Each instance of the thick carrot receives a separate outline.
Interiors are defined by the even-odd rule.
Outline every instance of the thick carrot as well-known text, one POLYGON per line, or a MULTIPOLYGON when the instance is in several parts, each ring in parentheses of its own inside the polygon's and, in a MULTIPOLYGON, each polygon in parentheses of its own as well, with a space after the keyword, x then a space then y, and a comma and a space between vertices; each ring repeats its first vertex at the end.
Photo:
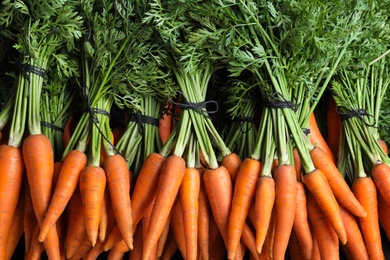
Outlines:
POLYGON ((388 148, 387 143, 383 140, 379 139, 378 142, 382 149, 385 154, 388 155, 388 148))
MULTIPOLYGON (((102 202, 102 208, 100 220, 99 224, 98 235, 98 240, 103 243, 105 240, 107 232, 108 218, 108 209, 111 205, 111 200, 110 196, 109 191, 110 190, 106 189, 104 191, 104 196, 102 202)), ((114 218, 116 217, 114 216, 113 216, 114 218)))
POLYGON ((257 181, 259 177, 261 168, 261 164, 258 160, 247 158, 241 163, 234 188, 232 204, 231 208, 231 212, 229 216, 228 235, 228 243, 227 247, 228 255, 228 259, 234 259, 237 249, 239 245, 243 226, 249 210, 250 204, 253 199, 255 195, 257 181))
POLYGON ((331 150, 330 149, 318 127, 318 125, 315 117, 314 112, 310 115, 309 121, 310 137, 310 139, 311 143, 318 147, 322 149, 328 157, 329 158, 335 163, 335 159, 331 150))
POLYGON ((361 217, 365 217, 367 214, 352 192, 350 188, 341 174, 334 163, 327 157, 322 149, 318 147, 316 147, 310 151, 310 155, 316 168, 322 171, 322 172, 326 177, 334 195, 339 204, 343 206, 348 210, 352 212, 356 216, 361 217))
POLYGON ((304 182, 306 186, 322 210, 334 229, 340 240, 342 244, 345 244, 347 240, 347 237, 344 225, 341 216, 338 203, 337 202, 328 183, 327 179, 320 169, 316 169, 312 172, 304 175, 304 182))
POLYGON ((185 230, 184 225, 183 212, 181 204, 179 200, 177 200, 174 205, 172 209, 171 227, 173 235, 175 239, 178 246, 180 252, 183 258, 186 259, 186 254, 187 246, 186 248, 185 230))
POLYGON ((203 177, 203 173, 200 180, 200 187, 198 201, 199 201, 198 222, 198 242, 200 254, 204 260, 209 258, 209 254, 208 250, 210 238, 209 240, 210 213, 211 215, 210 207, 204 185, 203 177))
POLYGON ((258 253, 260 254, 269 229, 270 222, 275 200, 275 181, 273 177, 267 176, 261 176, 258 180, 255 197, 255 206, 254 204, 255 212, 255 217, 256 221, 252 221, 253 225, 256 230, 256 248, 258 253))
POLYGON ((390 241, 390 204, 389 204, 385 201, 380 193, 381 192, 377 192, 378 208, 378 215, 380 222, 381 225, 386 234, 387 237, 390 241))
POLYGON ((84 218, 82 202, 80 190, 77 187, 69 201, 68 205, 66 209, 66 220, 67 224, 66 228, 65 247, 65 255, 67 259, 71 259, 82 242, 83 238, 87 236, 86 233, 85 222, 84 218))
POLYGON ((124 240, 130 249, 132 249, 133 238, 132 237, 133 233, 132 228, 131 208, 130 191, 130 183, 129 172, 126 161, 121 155, 117 154, 109 157, 105 161, 103 166, 106 173, 109 190, 110 192, 111 202, 115 215, 118 227, 120 230, 124 240))
POLYGON ((300 251, 305 260, 311 258, 313 244, 312 237, 308 221, 307 214, 307 206, 305 188, 302 182, 297 182, 297 190, 296 205, 296 209, 294 218, 293 229, 296 236, 298 240, 300 247, 300 251))
POLYGON ((367 212, 367 216, 364 218, 358 218, 367 250, 370 259, 385 259, 382 247, 379 224, 378 211, 377 194, 376 187, 374 182, 371 178, 367 177, 362 177, 354 180, 352 186, 352 190, 356 197, 362 205, 367 212))
POLYGON ((390 204, 390 175, 390 168, 387 164, 383 163, 379 163, 374 166, 371 170, 371 176, 374 181, 376 186, 378 190, 381 194, 385 201, 389 204, 390 204))
POLYGON ((150 220, 146 237, 144 243, 144 252, 143 259, 148 260, 152 250, 157 244, 158 240, 162 232, 177 195, 186 169, 186 164, 184 158, 174 155, 170 155, 165 161, 162 167, 159 180, 155 201, 150 220))
MULTIPOLYGON (((213 219, 215 222, 226 246, 228 241, 228 231, 229 215, 231 210, 231 206, 233 194, 233 190, 232 183, 229 173, 224 166, 221 166, 216 169, 206 169, 203 175, 204 184, 209 203, 213 217, 213 219)), ((212 240, 210 235, 210 246, 212 246, 212 240)))
POLYGON ((360 230, 357 222, 354 216, 347 210, 343 207, 340 207, 341 217, 342 215, 344 225, 346 229, 347 235, 347 241, 346 245, 345 245, 353 259, 369 259, 365 243, 364 242, 362 234, 360 230))
POLYGON ((73 150, 67 154, 63 161, 60 171, 57 184, 55 187, 53 195, 49 206, 46 214, 43 221, 39 237, 39 241, 44 241, 49 230, 53 226, 65 209, 69 201, 77 186, 81 172, 86 166, 87 162, 87 158, 85 153, 79 150, 73 150))
POLYGON ((232 182, 235 183, 240 166, 242 162, 241 158, 235 153, 231 153, 228 155, 223 157, 221 161, 221 165, 225 167, 228 171, 231 177, 232 182))
POLYGON ((321 258, 322 259, 339 259, 339 243, 338 238, 330 223, 329 219, 325 215, 322 209, 321 209, 314 196, 308 193, 307 200, 307 209, 310 223, 311 223, 318 246, 321 258))
POLYGON ((83 206, 83 211, 85 219, 85 225, 88 236, 93 247, 95 245, 97 240, 102 208, 102 201, 104 197, 104 192, 106 185, 106 176, 102 167, 96 166, 91 165, 84 168, 80 175, 79 184, 83 206))
POLYGON ((23 161, 22 153, 20 149, 4 144, 0 146, 0 203, 1 207, 0 214, 0 259, 5 259, 7 242, 10 232, 15 212, 17 208, 20 193, 23 181, 24 166, 23 161))
POLYGON ((297 179, 294 166, 290 165, 280 165, 275 168, 274 172, 275 186, 275 232, 273 254, 274 259, 283 259, 288 246, 288 243, 291 231, 293 227, 294 219, 295 218, 286 216, 294 216, 296 210, 297 188, 297 179))
POLYGON ((23 234, 23 230, 24 204, 24 195, 22 191, 19 196, 19 199, 18 204, 13 216, 12 225, 10 230, 6 248, 6 259, 11 259, 12 256, 23 234))
POLYGON ((200 186, 200 175, 198 169, 189 167, 187 167, 185 173, 179 192, 180 203, 182 208, 183 214, 184 229, 186 250, 186 259, 196 259, 198 251, 198 214, 199 208, 198 201, 200 186))
POLYGON ((166 158, 157 153, 152 153, 146 157, 141 168, 135 183, 134 189, 131 195, 131 203, 132 217, 133 229, 138 223, 141 219, 148 207, 150 205, 156 194, 161 168, 165 159, 166 158))
POLYGON ((332 95, 330 94, 329 93, 328 102, 328 106, 326 110, 327 128, 327 135, 326 142, 333 155, 334 158, 337 158, 340 142, 341 131, 342 127, 342 123, 340 114, 336 112, 336 103, 332 95))

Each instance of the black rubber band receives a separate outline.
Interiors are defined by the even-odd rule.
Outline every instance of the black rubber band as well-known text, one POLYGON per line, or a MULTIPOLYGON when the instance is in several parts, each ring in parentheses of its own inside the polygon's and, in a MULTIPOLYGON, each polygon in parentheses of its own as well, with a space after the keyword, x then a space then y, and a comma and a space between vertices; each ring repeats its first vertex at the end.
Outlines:
POLYGON ((138 125, 138 129, 139 133, 143 135, 144 133, 144 124, 149 124, 158 127, 159 125, 159 120, 158 118, 150 117, 152 116, 143 115, 139 112, 135 113, 134 113, 130 116, 129 120, 137 123, 138 125))
POLYGON ((20 67, 20 71, 22 74, 26 79, 28 83, 28 90, 27 95, 29 95, 30 91, 31 81, 29 73, 32 73, 37 75, 43 78, 46 76, 46 70, 40 67, 29 64, 21 64, 20 67))
POLYGON ((302 128, 303 133, 307 136, 308 135, 310 134, 310 129, 308 128, 302 128))
POLYGON ((41 126, 48 128, 50 128, 57 131, 64 132, 64 129, 58 126, 48 122, 41 121, 41 126))
POLYGON ((196 102, 198 103, 193 102, 189 102, 182 92, 178 91, 178 92, 184 99, 184 101, 182 102, 176 102, 171 99, 170 98, 170 102, 177 106, 181 109, 191 109, 203 115, 204 116, 209 117, 208 113, 209 114, 213 114, 218 112, 219 108, 219 106, 217 102, 213 100, 208 101, 196 102), (210 111, 211 110, 207 110, 207 105, 209 104, 213 104, 215 105, 215 109, 210 111))
POLYGON ((361 120, 364 124, 370 127, 374 127, 376 123, 374 116, 370 114, 364 109, 353 109, 346 111, 345 112, 341 111, 339 106, 337 106, 336 109, 336 113, 337 113, 341 116, 341 120, 343 121, 356 117, 361 120), (370 124, 367 121, 364 117, 370 117, 374 118, 374 122, 370 124))
POLYGON ((278 108, 282 109, 286 108, 293 109, 295 112, 298 108, 298 105, 286 99, 281 93, 277 92, 274 93, 266 99, 263 100, 262 103, 263 106, 269 108, 278 108))
POLYGON ((255 123, 254 117, 251 117, 245 116, 243 117, 236 118, 232 121, 236 122, 240 123, 239 124, 240 131, 243 133, 247 133, 253 126, 255 123), (247 129, 245 130, 243 129, 243 125, 246 123, 251 123, 247 129))

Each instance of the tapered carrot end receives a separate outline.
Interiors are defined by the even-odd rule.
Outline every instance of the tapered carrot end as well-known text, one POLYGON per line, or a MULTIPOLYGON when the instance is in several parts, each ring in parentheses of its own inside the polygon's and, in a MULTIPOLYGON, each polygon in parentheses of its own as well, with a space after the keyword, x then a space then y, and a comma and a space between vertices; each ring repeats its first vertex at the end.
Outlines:
POLYGON ((91 243, 91 244, 93 248, 96 244, 98 236, 98 232, 95 232, 93 231, 88 233, 88 237, 91 243))
POLYGON ((124 240, 130 251, 133 250, 133 239, 132 238, 130 239, 124 239, 124 240))
POLYGON ((262 244, 261 246, 257 246, 256 249, 257 253, 260 255, 262 251, 262 244))
POLYGON ((46 241, 44 240, 46 239, 48 230, 46 230, 42 229, 39 234, 38 239, 39 243, 40 242, 46 241))
POLYGON ((228 252, 228 258, 227 256, 228 260, 234 260, 235 258, 236 252, 228 252))

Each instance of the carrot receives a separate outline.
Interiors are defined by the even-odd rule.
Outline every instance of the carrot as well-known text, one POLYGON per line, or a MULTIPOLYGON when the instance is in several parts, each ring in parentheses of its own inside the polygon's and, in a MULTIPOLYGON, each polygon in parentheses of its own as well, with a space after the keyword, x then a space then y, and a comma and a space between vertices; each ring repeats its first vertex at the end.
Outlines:
MULTIPOLYGON (((146 238, 147 234, 148 227, 150 222, 150 219, 154 205, 155 201, 155 197, 145 213, 141 220, 141 224, 143 233, 142 235, 144 240, 146 238)), ((149 258, 149 260, 155 259, 157 254, 157 252, 158 242, 152 249, 149 258)), ((166 225, 168 221, 171 221, 171 218, 170 220, 172 210, 171 210, 167 220, 166 223, 166 225)), ((175 199, 175 203, 174 206, 176 204, 176 200, 175 199)), ((161 238, 161 237, 162 236, 158 237, 161 238)))
MULTIPOLYGON (((102 202, 102 208, 99 226, 98 233, 98 240, 103 243, 105 240, 107 232, 108 218, 108 209, 111 205, 111 200, 108 189, 105 189, 104 192, 104 196, 102 202)), ((115 216, 111 216, 114 217, 115 219, 115 216)))
MULTIPOLYGON (((306 259, 302 253, 298 238, 296 234, 294 228, 291 233, 289 241, 288 248, 289 255, 291 260, 299 260, 306 259)), ((310 254, 311 256, 311 253, 310 254)))
POLYGON ((209 258, 208 246, 209 248, 209 236, 210 216, 211 212, 210 211, 210 207, 204 185, 203 176, 203 172, 200 181, 200 187, 198 199, 199 203, 198 218, 198 242, 200 254, 204 260, 209 258))
POLYGON ((185 230, 184 225, 183 212, 181 204, 179 200, 177 200, 174 205, 172 209, 171 228, 173 232, 172 232, 178 246, 180 252, 183 258, 186 259, 186 254, 187 246, 186 248, 185 230))
POLYGON ((311 258, 313 243, 310 229, 307 216, 307 213, 305 188, 302 182, 297 182, 297 187, 296 208, 293 226, 294 233, 298 240, 300 247, 300 251, 302 255, 306 260, 311 258))
POLYGON ((66 209, 66 219, 67 225, 66 229, 65 246, 65 253, 66 259, 72 258, 76 251, 79 246, 86 235, 85 222, 84 218, 82 202, 80 190, 77 187, 75 191, 69 201, 68 205, 66 209))
POLYGON ((92 247, 90 239, 87 234, 86 234, 82 240, 80 245, 77 249, 72 257, 68 259, 74 260, 78 260, 83 258, 92 247))
POLYGON ((242 234, 241 239, 243 243, 248 249, 252 257, 253 255, 254 259, 258 259, 259 258, 258 253, 256 249, 256 240, 254 235, 251 229, 247 223, 245 222, 242 230, 242 234))
POLYGON ((55 187, 54 192, 52 197, 46 214, 43 221, 38 239, 41 241, 44 241, 49 230, 53 226, 65 209, 67 204, 69 201, 77 186, 81 172, 86 166, 87 162, 87 157, 85 153, 79 150, 73 150, 67 154, 63 161, 60 171, 57 184, 55 187))
POLYGON ((379 139, 378 142, 384 153, 388 156, 388 148, 387 143, 383 140, 379 139))
POLYGON ((335 159, 331 150, 330 149, 318 127, 314 112, 310 115, 309 119, 310 139, 311 143, 320 148, 325 152, 326 156, 334 162, 335 162, 335 159))
POLYGON ((342 244, 346 244, 347 238, 345 228, 342 220, 338 204, 333 194, 331 189, 325 176, 320 169, 316 169, 312 172, 304 175, 304 182, 306 186, 317 203, 322 210, 334 229, 340 240, 342 244))
POLYGON ((177 252, 178 248, 176 241, 173 236, 174 235, 171 235, 168 240, 163 252, 160 258, 160 259, 165 260, 169 260, 173 259, 174 254, 177 252))
POLYGON ((300 180, 302 165, 299 154, 297 148, 293 148, 293 157, 294 165, 297 177, 297 180, 300 180))
POLYGON ((232 182, 235 183, 240 166, 242 162, 241 158, 235 153, 231 153, 228 155, 223 157, 221 161, 221 165, 225 167, 228 171, 231 177, 232 182))
POLYGON ((168 101, 164 109, 168 112, 164 113, 163 113, 162 117, 159 120, 159 124, 158 129, 159 135, 163 145, 167 141, 171 133, 172 128, 172 113, 169 111, 172 110, 173 103, 172 105, 172 103, 168 101))
POLYGON ((255 195, 257 181, 260 175, 261 165, 259 161, 250 158, 246 158, 242 163, 239 170, 234 188, 232 204, 231 208, 231 212, 229 216, 228 235, 228 243, 227 247, 228 255, 228 259, 234 259, 240 241, 242 230, 245 220, 247 216, 251 201, 255 195))
POLYGON ((328 145, 332 153, 334 158, 337 158, 340 142, 341 131, 342 127, 342 123, 340 114, 336 112, 336 103, 332 95, 330 94, 329 93, 328 102, 328 106, 326 110, 327 128, 327 135, 326 142, 328 145))
MULTIPOLYGON (((231 210, 231 206, 233 194, 233 190, 232 183, 229 173, 223 165, 215 169, 206 169, 203 175, 204 184, 209 203, 213 217, 213 219, 215 222, 226 246, 228 241, 228 231, 229 215, 231 210)), ((210 244, 213 241, 210 235, 210 244)))
POLYGON ((98 258, 99 256, 103 251, 104 242, 103 244, 101 241, 97 241, 96 245, 89 250, 83 258, 83 260, 94 260, 98 258))
POLYGON ((106 176, 104 171, 102 167, 96 166, 88 166, 83 169, 80 175, 79 184, 83 206, 83 211, 85 219, 85 225, 88 236, 93 247, 95 245, 97 240, 98 234, 98 230, 101 216, 102 206, 102 201, 104 197, 104 192, 106 185, 106 176))
POLYGON ((380 222, 381 225, 388 239, 390 240, 390 204, 389 204, 385 201, 380 193, 381 192, 377 192, 378 208, 378 215, 380 222))
POLYGON ((383 163, 379 163, 374 166, 371 170, 371 176, 374 181, 376 186, 378 190, 381 194, 384 200, 389 204, 390 204, 390 175, 390 168, 387 164, 383 163))
POLYGON ((200 186, 200 177, 198 169, 189 167, 187 167, 184 176, 179 192, 180 203, 182 208, 183 214, 184 229, 186 250, 186 259, 196 259, 198 251, 198 209, 199 211, 198 201, 200 186))
POLYGON ((209 259, 213 259, 220 260, 226 259, 226 249, 223 239, 220 233, 218 237, 217 237, 212 245, 210 245, 210 249, 209 253, 210 257, 209 259))
POLYGON ((21 189, 23 181, 24 166, 22 153, 20 149, 3 144, 4 145, 0 145, 0 203, 1 207, 0 214, 0 259, 5 259, 6 253, 6 248, 8 237, 9 237, 15 212, 17 208, 21 189))
POLYGON ((330 223, 329 219, 325 215, 322 209, 321 209, 314 196, 308 193, 307 200, 307 209, 310 223, 311 223, 318 246, 321 258, 322 259, 339 259, 339 245, 338 238, 330 223))
POLYGON ((24 195, 22 191, 19 196, 19 199, 16 210, 15 210, 12 222, 12 225, 10 230, 6 248, 6 259, 11 259, 12 256, 23 234, 23 230, 24 204, 24 195))
POLYGON ((44 247, 43 243, 38 240, 39 230, 40 230, 38 222, 37 221, 33 227, 33 231, 32 235, 31 244, 28 251, 25 251, 25 259, 28 260, 40 260, 41 258, 41 256, 44 251, 44 247))
POLYGON ((273 259, 273 248, 275 232, 275 209, 273 209, 272 212, 270 223, 268 230, 267 235, 264 242, 261 253, 259 256, 260 260, 266 260, 273 259))
POLYGON ((111 231, 109 235, 104 244, 104 251, 109 251, 114 245, 122 240, 122 235, 120 231, 118 226, 116 224, 111 231))
POLYGON ((296 174, 294 166, 290 165, 280 165, 275 168, 274 172, 275 186, 275 235, 274 242, 273 255, 274 259, 283 259, 288 246, 288 243, 292 228, 293 228, 294 218, 286 216, 294 216, 296 210, 297 188, 296 174))
POLYGON ((151 251, 157 244, 158 239, 162 232, 169 215, 170 210, 171 210, 183 179, 186 168, 185 160, 181 157, 175 155, 171 155, 166 158, 161 170, 155 201, 148 227, 147 235, 144 241, 144 252, 143 259, 146 260, 150 257, 151 251))
POLYGON ((117 126, 112 129, 113 139, 113 144, 115 145, 117 142, 123 135, 125 131, 125 128, 120 126, 117 126))
POLYGON ((311 256, 311 259, 309 260, 321 260, 320 252, 319 249, 316 237, 315 236, 312 226, 311 226, 309 222, 309 226, 311 227, 311 231, 313 242, 313 248, 311 256))
POLYGON ((27 178, 24 178, 23 183, 23 189, 24 205, 23 226, 24 238, 25 248, 25 252, 27 252, 30 250, 30 246, 32 242, 32 237, 34 230, 35 225, 37 222, 32 203, 29 186, 27 178))
POLYGON ((68 144, 74 131, 76 125, 76 121, 73 115, 70 115, 68 119, 65 124, 62 138, 63 140, 63 144, 65 148, 68 144))
POLYGON ((109 252, 107 256, 107 260, 118 260, 122 259, 124 255, 129 249, 124 240, 114 246, 109 252))
POLYGON ((156 256, 159 257, 161 257, 162 254, 167 240, 168 238, 169 231, 171 230, 171 223, 172 215, 172 211, 171 211, 168 218, 163 231, 158 241, 156 256))
POLYGON ((131 214, 130 187, 129 172, 126 161, 121 155, 117 154, 109 157, 105 161, 103 166, 106 173, 108 185, 109 188, 112 206, 114 211, 118 227, 120 230, 124 240, 129 248, 132 249, 133 238, 132 237, 132 221, 131 214))
POLYGON ((367 214, 364 209, 357 200, 350 188, 341 174, 334 163, 327 157, 322 149, 318 147, 316 147, 310 151, 310 155, 316 168, 322 171, 322 172, 326 177, 334 195, 339 204, 343 206, 350 211, 356 216, 361 217, 365 217, 367 214))
POLYGON ((142 226, 143 225, 141 225, 137 227, 133 236, 133 250, 130 251, 129 254, 128 260, 140 260, 142 259, 143 245, 142 226))
POLYGON ((252 221, 253 225, 256 230, 256 248, 258 253, 260 254, 269 229, 270 222, 275 199, 275 181, 273 177, 267 176, 261 176, 258 180, 256 189, 254 209, 255 209, 255 217, 256 221, 252 221))
POLYGON ((347 210, 343 207, 340 207, 341 217, 342 215, 344 225, 346 229, 347 235, 347 241, 346 245, 345 245, 349 252, 353 260, 354 259, 369 259, 365 243, 364 242, 363 237, 356 220, 354 216, 347 210))
POLYGON ((152 153, 146 157, 141 168, 135 183, 134 189, 131 195, 131 206, 133 230, 141 219, 151 202, 155 197, 159 179, 160 173, 165 157, 164 157, 157 153, 152 153))
POLYGON ((367 177, 362 177, 354 180, 352 186, 352 190, 356 197, 362 205, 367 212, 367 216, 364 218, 358 218, 362 233, 368 253, 370 259, 385 259, 382 247, 379 224, 378 211, 377 193, 375 183, 371 178, 367 177))

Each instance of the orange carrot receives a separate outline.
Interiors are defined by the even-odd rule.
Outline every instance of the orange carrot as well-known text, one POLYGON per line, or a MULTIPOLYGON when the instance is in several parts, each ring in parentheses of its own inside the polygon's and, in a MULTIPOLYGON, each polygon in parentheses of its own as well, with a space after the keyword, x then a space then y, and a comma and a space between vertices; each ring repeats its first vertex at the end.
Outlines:
POLYGON ((297 180, 300 180, 301 173, 301 169, 302 165, 299 154, 297 148, 293 148, 293 155, 294 165, 297 177, 297 180))
POLYGON ((174 155, 170 155, 165 161, 162 167, 159 180, 155 201, 148 227, 147 235, 144 241, 144 252, 143 259, 148 260, 152 250, 157 244, 159 238, 163 230, 173 205, 183 179, 186 168, 185 160, 181 157, 174 155))
POLYGON ((132 237, 132 221, 131 214, 130 187, 129 172, 126 161, 121 155, 117 154, 109 157, 110 158, 106 159, 103 166, 106 173, 109 190, 110 192, 111 202, 115 215, 118 227, 120 230, 124 240, 129 248, 132 249, 133 238, 132 237))
POLYGON ((378 190, 381 194, 385 201, 389 204, 390 204, 390 175, 390 168, 387 164, 383 163, 379 163, 374 166, 371 170, 371 176, 374 181, 376 186, 378 190))
POLYGON ((255 217, 256 221, 252 221, 256 230, 256 248, 258 253, 261 253, 263 245, 267 235, 270 223, 272 212, 274 206, 275 196, 275 181, 273 177, 267 176, 261 176, 258 180, 256 191, 255 200, 255 217))
POLYGON ((98 258, 99 256, 103 251, 104 242, 103 244, 101 241, 97 241, 96 245, 89 250, 83 258, 83 260, 94 260, 98 258))
POLYGON ((131 206, 132 216, 133 230, 135 227, 141 219, 153 199, 154 199, 158 185, 161 168, 165 159, 164 157, 157 153, 152 153, 148 155, 144 161, 135 183, 134 189, 131 195, 131 206))
POLYGON ((330 149, 318 127, 314 112, 310 115, 309 121, 310 135, 310 139, 311 143, 318 147, 322 149, 328 157, 329 158, 335 163, 335 159, 331 150, 330 149))
POLYGON ((387 143, 383 140, 379 139, 378 142, 382 149, 385 154, 388 155, 388 148, 387 143))
POLYGON ((259 161, 250 158, 246 158, 242 163, 239 170, 234 188, 232 204, 231 208, 231 212, 229 216, 228 233, 228 243, 227 247, 228 255, 228 259, 234 259, 237 250, 239 245, 243 226, 248 213, 251 201, 255 197, 256 187, 257 181, 260 175, 261 165, 259 161))
POLYGON ((204 260, 209 258, 208 246, 209 248, 209 232, 210 220, 209 218, 211 213, 210 210, 209 201, 208 203, 207 195, 205 190, 203 178, 203 173, 200 180, 200 187, 198 201, 199 201, 198 222, 198 242, 200 254, 204 260))
POLYGON ((328 181, 325 176, 320 169, 316 169, 312 172, 304 175, 304 182, 306 186, 322 210, 334 229, 340 240, 342 244, 345 244, 347 240, 347 237, 344 225, 341 216, 338 203, 337 202, 328 183, 328 181))
MULTIPOLYGON (((102 208, 100 220, 99 224, 98 235, 98 240, 103 243, 105 240, 107 232, 108 218, 108 209, 111 205, 111 200, 110 196, 109 191, 107 188, 104 191, 104 196, 102 202, 102 208)), ((114 216, 113 216, 114 218, 116 217, 114 216)))
POLYGON ((67 204, 69 201, 77 186, 81 172, 86 166, 87 162, 87 157, 85 153, 79 150, 73 150, 67 154, 63 161, 58 178, 58 181, 56 186, 46 214, 44 219, 42 225, 39 237, 39 241, 44 241, 49 230, 53 226, 65 209, 67 204))
POLYGON ((329 219, 325 215, 322 209, 321 209, 314 196, 308 193, 307 200, 307 209, 310 223, 311 223, 320 253, 321 259, 339 259, 339 243, 338 238, 330 223, 329 219))
POLYGON ((36 222, 33 228, 32 238, 31 240, 31 244, 28 251, 25 252, 25 259, 28 260, 40 260, 41 258, 41 256, 44 251, 44 247, 43 243, 38 240, 39 230, 40 230, 38 222, 36 222))
POLYGON ((209 253, 210 257, 209 259, 213 259, 220 260, 226 259, 226 248, 223 241, 221 234, 217 237, 212 245, 210 245, 210 249, 209 253))
POLYGON ((340 114, 336 112, 336 103, 332 95, 330 94, 328 98, 328 106, 326 110, 327 128, 327 135, 326 142, 328 145, 332 153, 334 158, 337 158, 340 142, 341 131, 342 127, 342 123, 340 114))
POLYGON ((73 115, 70 115, 68 119, 65 124, 62 138, 64 147, 66 147, 68 144, 74 131, 76 124, 75 119, 73 115))
MULTIPOLYGON (((206 169, 204 172, 203 177, 205 189, 207 195, 213 218, 212 218, 215 222, 226 246, 228 241, 228 231, 229 215, 231 210, 231 206, 233 194, 233 190, 232 183, 229 173, 224 166, 221 166, 216 169, 206 169)), ((214 242, 213 241, 210 235, 210 243, 214 242)))
POLYGON ((102 201, 104 197, 104 192, 106 185, 106 176, 104 171, 102 167, 96 166, 88 166, 83 169, 80 175, 79 186, 83 205, 83 209, 85 220, 85 225, 88 236, 93 247, 95 245, 97 240, 98 234, 98 230, 101 216, 102 206, 102 201))
POLYGON ((77 249, 73 256, 70 258, 68 259, 74 260, 78 260, 83 258, 92 247, 91 242, 87 234, 86 234, 84 238, 82 240, 80 245, 77 249))
POLYGON ((167 240, 168 239, 168 235, 171 229, 172 209, 171 211, 168 218, 163 231, 158 241, 156 256, 159 257, 161 257, 162 254, 167 240))
POLYGON ((271 217, 270 223, 265 241, 264 242, 261 253, 259 256, 260 260, 266 260, 273 259, 273 248, 275 232, 275 209, 273 209, 271 217))
POLYGON ((15 212, 17 208, 20 193, 23 181, 23 177, 24 167, 22 153, 20 149, 3 144, 4 145, 0 145, 0 203, 1 207, 0 214, 0 259, 5 259, 6 255, 6 247, 12 224, 15 212))
POLYGON ((316 168, 322 171, 322 172, 326 177, 334 195, 339 204, 343 206, 350 211, 356 216, 363 217, 367 214, 364 209, 357 200, 351 190, 334 163, 327 157, 322 149, 318 147, 316 147, 310 151, 310 155, 316 168))
POLYGON ((130 250, 124 241, 123 239, 122 241, 114 246, 109 252, 107 258, 107 260, 121 260, 126 252, 130 250))
POLYGON ((163 260, 169 260, 173 259, 174 254, 177 252, 178 248, 176 241, 173 236, 174 235, 171 235, 168 240, 161 257, 160 259, 163 260))
POLYGON ((342 215, 344 225, 346 229, 347 235, 347 241, 346 245, 345 245, 353 259, 369 259, 365 243, 364 242, 363 237, 356 220, 354 216, 347 210, 343 207, 340 207, 341 217, 342 215))
MULTIPOLYGON (((291 233, 289 241, 288 248, 289 255, 291 260, 297 260, 308 259, 304 257, 301 251, 301 249, 298 238, 296 234, 294 228, 291 233)), ((311 253, 310 254, 311 256, 311 253)))
POLYGON ((166 105, 165 106, 166 111, 167 109, 167 113, 166 114, 165 112, 159 120, 159 125, 158 129, 159 135, 163 144, 167 141, 171 133, 172 121, 172 112, 168 111, 172 109, 173 104, 168 101, 166 105))
MULTIPOLYGON (((248 249, 251 255, 254 259, 258 259, 259 258, 258 253, 256 249, 256 240, 254 235, 251 229, 247 223, 245 221, 242 231, 242 235, 241 239, 243 243, 248 249)), ((237 257, 237 254, 236 255, 237 257)))
POLYGON ((200 177, 198 169, 194 168, 187 167, 184 176, 179 192, 180 203, 182 208, 183 214, 184 229, 186 250, 186 259, 196 259, 198 251, 198 209, 199 211, 198 201, 200 185, 200 177))
POLYGON ((139 225, 135 231, 134 235, 133 236, 133 250, 130 251, 128 260, 140 260, 142 259, 143 245, 142 226, 143 225, 139 225))
POLYGON ((104 244, 104 251, 109 251, 114 245, 122 240, 122 235, 120 231, 118 226, 116 224, 111 231, 109 235, 104 244))
POLYGON ((12 225, 10 230, 6 248, 6 259, 11 259, 12 256, 23 234, 23 230, 24 204, 24 196, 23 192, 21 192, 19 198, 18 204, 13 216, 12 225))
POLYGON ((295 234, 298 240, 300 247, 300 251, 302 255, 306 260, 311 258, 313 243, 310 229, 307 216, 307 213, 305 188, 302 182, 297 182, 297 188, 296 209, 294 218, 293 229, 295 234))
POLYGON ((293 217, 285 217, 288 216, 295 216, 297 193, 297 179, 294 166, 290 165, 279 165, 274 169, 275 189, 275 235, 274 242, 273 255, 274 259, 283 259, 288 246, 288 243, 291 231, 293 227, 294 219, 293 217))
POLYGON ((309 224, 311 231, 313 242, 313 248, 311 256, 311 259, 309 260, 321 260, 320 252, 319 249, 316 237, 315 236, 313 229, 310 223, 309 224))
MULTIPOLYGON (((29 186, 27 178, 24 178, 23 183, 23 187, 24 207, 23 224, 24 238, 25 248, 25 252, 29 252, 31 243, 32 243, 32 238, 34 230, 34 228, 37 222, 32 203, 29 186)), ((39 233, 39 228, 38 231, 39 233)))
POLYGON ((183 212, 181 204, 179 200, 177 200, 174 205, 172 209, 171 227, 173 235, 175 239, 178 246, 180 252, 183 258, 186 259, 186 249, 187 251, 185 236, 185 230, 184 225, 183 212))
POLYGON ((240 166, 242 162, 241 158, 235 153, 230 153, 230 154, 223 157, 221 161, 221 165, 225 167, 228 171, 231 177, 232 182, 235 183, 240 166))
POLYGON ((370 259, 385 259, 382 247, 379 224, 378 211, 377 194, 376 187, 374 182, 371 178, 367 177, 362 177, 354 180, 352 186, 352 190, 356 197, 362 205, 367 212, 367 216, 364 218, 358 218, 362 233, 364 239, 368 254, 370 259))
POLYGON ((380 222, 381 225, 386 234, 387 237, 390 241, 390 204, 389 204, 385 201, 380 193, 381 192, 377 192, 378 206, 378 215, 380 222))

